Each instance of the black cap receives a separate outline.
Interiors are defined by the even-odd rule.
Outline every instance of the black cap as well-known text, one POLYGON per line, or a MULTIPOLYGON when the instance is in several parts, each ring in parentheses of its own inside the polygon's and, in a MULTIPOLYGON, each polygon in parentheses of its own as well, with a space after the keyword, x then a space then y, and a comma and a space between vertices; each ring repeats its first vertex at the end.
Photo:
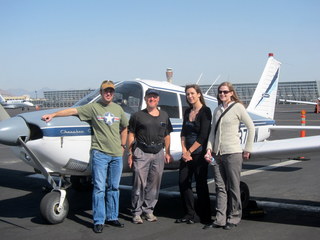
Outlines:
POLYGON ((154 94, 159 95, 159 91, 158 91, 154 89, 149 89, 147 90, 145 95, 154 94))

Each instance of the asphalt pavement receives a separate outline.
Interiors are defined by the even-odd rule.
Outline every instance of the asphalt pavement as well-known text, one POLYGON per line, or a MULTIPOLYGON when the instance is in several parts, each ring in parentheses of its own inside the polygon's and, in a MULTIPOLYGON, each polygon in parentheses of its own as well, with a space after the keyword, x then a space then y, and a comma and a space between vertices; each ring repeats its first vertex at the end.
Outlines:
MULTIPOLYGON (((245 212, 244 218, 237 227, 229 231, 221 229, 213 229, 203 230, 200 223, 190 225, 174 223, 175 219, 182 216, 182 208, 178 191, 178 171, 174 170, 165 172, 163 178, 160 197, 154 213, 158 218, 157 222, 145 222, 140 225, 131 224, 130 205, 131 174, 124 174, 121 181, 120 206, 120 213, 119 220, 125 224, 124 229, 106 226, 102 234, 95 234, 92 229, 91 192, 79 192, 69 188, 67 196, 70 207, 69 214, 63 223, 54 225, 47 224, 40 215, 39 205, 42 198, 46 193, 47 182, 34 173, 33 169, 14 156, 8 146, 0 145, 0 237, 7 240, 23 238, 36 240, 48 239, 137 239, 141 240, 160 239, 235 239, 239 240, 244 239, 319 239, 320 231, 320 179, 319 175, 320 163, 320 157, 317 153, 309 156, 310 160, 301 161, 286 159, 269 160, 257 162, 246 161, 243 166, 242 179, 249 187, 251 198, 250 204, 255 202, 258 207, 245 212)), ((307 109, 306 117, 307 125, 320 125, 320 114, 313 114, 313 106, 293 105, 278 105, 275 117, 278 125, 300 125, 300 110, 307 109)), ((275 133, 271 139, 275 139, 299 136, 299 132, 275 133)), ((211 196, 211 202, 214 209, 215 197, 214 183, 211 182, 212 174, 210 169, 209 176, 209 185, 211 196)), ((320 134, 314 131, 307 132, 307 136, 320 134)), ((17 112, 11 112, 12 116, 17 112)))

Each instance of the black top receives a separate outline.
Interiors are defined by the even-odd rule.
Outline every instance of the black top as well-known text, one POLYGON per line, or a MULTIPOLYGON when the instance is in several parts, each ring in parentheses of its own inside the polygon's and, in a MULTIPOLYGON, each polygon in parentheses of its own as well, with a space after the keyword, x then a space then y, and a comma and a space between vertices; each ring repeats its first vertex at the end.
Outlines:
POLYGON ((137 112, 132 115, 129 121, 129 125, 128 130, 136 135, 134 136, 138 142, 148 144, 148 145, 155 144, 164 143, 164 137, 171 133, 173 130, 170 119, 169 120, 168 114, 164 111, 160 111, 159 116, 153 116, 148 113, 147 108, 137 112))
POLYGON ((187 108, 184 114, 183 124, 181 133, 181 137, 185 137, 185 142, 187 150, 188 149, 192 146, 195 141, 202 145, 192 153, 195 154, 200 153, 203 151, 205 151, 211 127, 212 114, 210 108, 206 106, 202 106, 202 107, 199 111, 195 119, 193 122, 189 121, 189 115, 192 108, 187 108))

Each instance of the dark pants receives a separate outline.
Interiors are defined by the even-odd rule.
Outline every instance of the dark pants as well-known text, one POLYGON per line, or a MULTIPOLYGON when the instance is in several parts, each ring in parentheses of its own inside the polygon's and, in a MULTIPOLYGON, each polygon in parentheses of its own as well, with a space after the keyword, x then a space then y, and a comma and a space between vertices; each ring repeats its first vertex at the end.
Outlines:
POLYGON ((193 160, 191 161, 185 162, 181 160, 180 164, 179 173, 179 183, 180 193, 182 200, 185 213, 185 218, 190 219, 197 221, 200 216, 201 222, 206 223, 211 222, 211 211, 209 194, 207 182, 208 168, 208 163, 204 159, 202 154, 196 154, 192 156, 193 160), (195 209, 195 202, 192 189, 192 180, 194 174, 196 185, 197 199, 197 212, 195 209))

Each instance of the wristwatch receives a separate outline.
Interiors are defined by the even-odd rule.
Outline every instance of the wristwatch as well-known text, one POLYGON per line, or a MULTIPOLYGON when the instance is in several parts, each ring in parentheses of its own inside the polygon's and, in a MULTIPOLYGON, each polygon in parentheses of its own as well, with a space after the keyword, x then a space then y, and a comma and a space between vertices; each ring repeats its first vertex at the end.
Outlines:
POLYGON ((121 146, 124 148, 122 149, 126 149, 126 145, 125 144, 121 144, 121 146))

